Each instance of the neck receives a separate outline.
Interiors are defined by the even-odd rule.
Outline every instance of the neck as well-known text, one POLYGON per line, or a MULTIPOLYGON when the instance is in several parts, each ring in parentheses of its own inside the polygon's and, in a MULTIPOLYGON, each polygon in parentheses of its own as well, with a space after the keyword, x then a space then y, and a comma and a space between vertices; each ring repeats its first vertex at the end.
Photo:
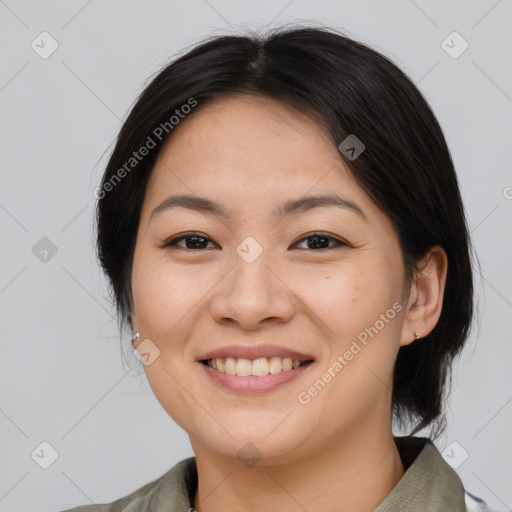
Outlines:
POLYGON ((333 443, 331 439, 326 439, 323 445, 316 446, 315 453, 300 454, 300 458, 282 464, 266 463, 262 458, 255 466, 247 467, 231 458, 220 457, 193 444, 198 470, 198 486, 193 505, 197 512, 218 512, 228 510, 283 512, 302 510, 326 510, 370 512, 382 502, 403 476, 405 471, 391 432, 369 428, 359 430, 351 435, 338 435, 339 443, 333 443))

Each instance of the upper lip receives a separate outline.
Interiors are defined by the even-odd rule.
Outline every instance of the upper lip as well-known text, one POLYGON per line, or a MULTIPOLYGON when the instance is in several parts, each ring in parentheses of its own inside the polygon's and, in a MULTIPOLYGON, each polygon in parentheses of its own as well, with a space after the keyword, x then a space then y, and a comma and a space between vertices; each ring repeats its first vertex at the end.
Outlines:
POLYGON ((228 346, 212 350, 201 355, 198 359, 200 361, 219 358, 225 358, 229 357, 238 358, 242 358, 252 360, 264 357, 279 357, 284 358, 288 357, 294 360, 298 360, 302 361, 315 359, 311 355, 305 354, 288 348, 271 345, 247 346, 235 345, 233 346, 228 346))

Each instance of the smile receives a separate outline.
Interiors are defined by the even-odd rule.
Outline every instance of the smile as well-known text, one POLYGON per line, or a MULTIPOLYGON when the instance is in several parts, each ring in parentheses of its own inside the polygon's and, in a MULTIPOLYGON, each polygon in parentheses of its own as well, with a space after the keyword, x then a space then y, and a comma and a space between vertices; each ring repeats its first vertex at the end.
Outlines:
POLYGON ((297 378, 315 364, 312 359, 302 361, 289 358, 274 357, 268 358, 263 357, 253 360, 229 357, 204 360, 200 361, 200 366, 211 381, 222 388, 238 394, 255 395, 272 391, 297 378))

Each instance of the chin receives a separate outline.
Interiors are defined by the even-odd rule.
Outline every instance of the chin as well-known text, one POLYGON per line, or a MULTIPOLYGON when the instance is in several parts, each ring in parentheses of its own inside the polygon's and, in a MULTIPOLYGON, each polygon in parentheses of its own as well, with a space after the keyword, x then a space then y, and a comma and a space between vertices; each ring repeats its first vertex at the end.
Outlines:
POLYGON ((225 425, 231 436, 222 430, 222 435, 217 428, 214 436, 211 429, 190 436, 194 451, 196 451, 196 444, 193 440, 197 440, 202 446, 201 452, 205 449, 213 451, 224 457, 231 458, 243 465, 250 467, 255 464, 272 466, 288 462, 301 456, 298 448, 305 445, 307 438, 311 439, 311 432, 293 432, 293 428, 284 428, 284 422, 279 425, 279 422, 262 422, 260 416, 259 423, 249 422, 229 426, 225 425))

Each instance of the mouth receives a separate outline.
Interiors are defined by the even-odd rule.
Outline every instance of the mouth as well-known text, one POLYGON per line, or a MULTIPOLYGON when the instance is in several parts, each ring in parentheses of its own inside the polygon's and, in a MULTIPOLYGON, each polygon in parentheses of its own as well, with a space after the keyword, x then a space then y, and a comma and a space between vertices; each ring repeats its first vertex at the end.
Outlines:
POLYGON ((283 372, 290 372, 299 368, 313 363, 313 359, 293 359, 289 357, 261 357, 253 359, 230 357, 218 357, 199 361, 204 365, 223 374, 233 376, 248 377, 252 376, 257 377, 265 377, 269 375, 277 375, 283 372))

